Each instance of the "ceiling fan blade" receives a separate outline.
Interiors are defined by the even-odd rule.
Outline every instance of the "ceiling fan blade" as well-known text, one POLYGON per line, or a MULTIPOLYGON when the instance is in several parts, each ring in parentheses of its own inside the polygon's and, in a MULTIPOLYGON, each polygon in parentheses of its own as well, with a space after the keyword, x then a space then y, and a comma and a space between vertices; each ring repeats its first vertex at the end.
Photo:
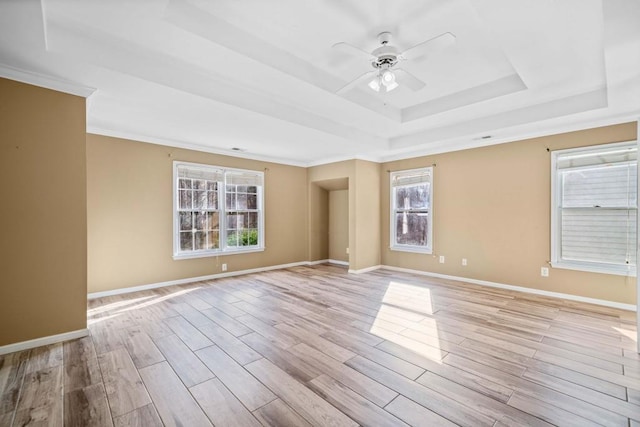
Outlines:
POLYGON ((399 55, 399 59, 406 60, 414 60, 419 59, 455 44, 456 38, 452 33, 447 32, 416 45, 406 50, 399 55))
POLYGON ((369 60, 374 60, 375 56, 370 53, 363 50, 357 47, 345 42, 338 42, 331 47, 337 52, 348 55, 352 57, 358 57, 369 60))
POLYGON ((418 91, 423 88, 426 84, 424 82, 405 70, 401 69, 393 69, 396 77, 396 81, 401 85, 403 85, 414 91, 418 91))
POLYGON ((342 94, 350 90, 360 84, 376 76, 378 72, 377 70, 372 70, 374 71, 369 71, 361 75, 344 86, 336 91, 337 94, 342 94))

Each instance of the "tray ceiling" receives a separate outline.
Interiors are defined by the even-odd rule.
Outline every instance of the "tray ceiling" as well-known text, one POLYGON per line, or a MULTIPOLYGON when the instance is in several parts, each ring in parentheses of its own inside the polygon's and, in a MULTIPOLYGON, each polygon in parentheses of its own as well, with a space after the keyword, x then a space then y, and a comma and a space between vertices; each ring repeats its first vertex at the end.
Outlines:
POLYGON ((386 1, 328 0, 266 2, 255 0, 156 0, 132 1, 25 0, 0 2, 0 66, 97 88, 88 100, 87 125, 90 132, 302 165, 309 165, 350 158, 382 160, 461 149, 547 133, 626 120, 640 115, 640 4, 633 0, 459 0, 437 1, 411 0, 386 1), (415 93, 403 85, 389 93, 376 93, 363 84, 340 95, 337 90, 372 67, 366 60, 341 55, 331 46, 343 41, 370 51, 379 46, 377 34, 386 30, 393 34, 392 44, 403 50, 447 31, 456 35, 456 44, 401 66, 427 84, 415 93))

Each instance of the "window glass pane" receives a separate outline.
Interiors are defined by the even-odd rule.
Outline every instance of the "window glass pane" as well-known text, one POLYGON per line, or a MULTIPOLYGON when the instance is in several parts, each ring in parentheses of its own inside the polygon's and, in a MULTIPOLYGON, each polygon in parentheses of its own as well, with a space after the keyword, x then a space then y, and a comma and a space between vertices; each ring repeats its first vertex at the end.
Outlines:
POLYGON ((249 213, 247 212, 242 212, 237 214, 237 228, 239 229, 243 229, 248 227, 248 219, 249 213))
POLYGON ((187 231, 191 231, 193 227, 192 222, 192 212, 181 212, 179 213, 180 223, 180 230, 184 231, 189 230, 187 231))
POLYGON ((195 215, 195 227, 193 227, 197 230, 205 230, 209 229, 209 225, 208 220, 209 216, 207 212, 196 212, 195 215))
POLYGON ((428 242, 428 213, 421 212, 419 213, 414 213, 405 212, 401 213, 396 213, 396 244, 406 245, 427 246, 428 242))
POLYGON ((248 228, 253 228, 257 229, 258 227, 258 213, 256 212, 252 212, 248 214, 248 225, 247 223, 248 228))
POLYGON ((179 188, 189 189, 192 188, 191 181, 191 179, 179 179, 179 188))
POLYGON ((237 192, 239 193, 241 192, 246 193, 247 191, 247 186, 245 185, 238 185, 237 188, 237 192))
POLYGON ((232 210, 236 209, 236 194, 234 193, 227 193, 226 196, 226 208, 232 210))
POLYGON ((219 213, 217 212, 211 212, 210 214, 209 212, 210 218, 210 229, 215 230, 219 230, 220 227, 219 222, 219 213))
POLYGON ((217 231, 207 232, 208 240, 208 249, 215 249, 219 248, 219 232, 217 231))
POLYGON ((420 209, 429 208, 429 183, 422 183, 417 185, 405 186, 396 188, 396 209, 420 209))
POLYGON ((235 230, 233 231, 228 231, 227 236, 227 246, 233 247, 237 247, 238 243, 237 235, 235 230))
POLYGON ((206 240, 207 236, 205 232, 195 232, 194 235, 194 249, 197 250, 201 250, 208 249, 206 240))
POLYGON ((180 232, 180 250, 183 251, 189 251, 193 250, 193 233, 189 231, 190 232, 180 232))
POLYGON ((188 210, 192 209, 192 191, 190 190, 179 190, 179 209, 188 210))
POLYGON ((563 209, 561 213, 562 228, 561 235, 561 257, 565 260, 606 263, 622 265, 635 265, 636 225, 636 210, 596 208, 586 209, 563 209))
POLYGON ((255 186, 248 186, 247 189, 247 193, 257 194, 257 187, 255 186))
POLYGON ((247 197, 247 209, 257 209, 257 195, 255 194, 248 194, 247 197))
POLYGON ((194 178, 193 183, 193 188, 196 189, 206 189, 206 181, 204 180, 195 180, 194 178))
POLYGON ((247 208, 247 194, 245 193, 238 193, 237 196, 237 209, 240 210, 246 210, 247 208))
POLYGON ((237 214, 235 213, 227 213, 226 224, 227 229, 231 230, 237 228, 237 214))
POLYGON ((562 207, 636 207, 637 188, 637 165, 621 164, 623 165, 608 165, 572 170, 566 170, 562 172, 562 207))
POLYGON ((238 232, 238 242, 239 246, 254 246, 258 244, 258 229, 245 229, 238 232))
POLYGON ((213 191, 217 191, 217 182, 213 181, 207 181, 207 190, 213 191))
POLYGON ((193 190, 193 209, 202 209, 207 207, 207 196, 206 191, 197 190, 193 190))
POLYGON ((207 191, 207 208, 216 210, 219 209, 218 206, 218 200, 217 191, 207 191))

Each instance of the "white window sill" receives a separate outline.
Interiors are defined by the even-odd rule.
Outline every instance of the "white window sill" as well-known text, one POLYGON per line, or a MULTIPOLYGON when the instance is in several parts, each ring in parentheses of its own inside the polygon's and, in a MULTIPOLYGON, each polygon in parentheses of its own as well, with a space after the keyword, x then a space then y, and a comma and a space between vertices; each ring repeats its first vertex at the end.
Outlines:
POLYGON ((551 266, 554 268, 590 272, 615 275, 634 277, 636 276, 636 267, 630 266, 610 266, 601 264, 597 264, 574 262, 568 262, 551 262, 551 266))
POLYGON ((207 251, 188 253, 176 254, 172 255, 174 260, 178 260, 200 258, 221 256, 242 254, 249 253, 262 252, 266 249, 263 247, 251 247, 253 248, 241 249, 237 249, 221 251, 207 251))
POLYGON ((391 246, 389 249, 393 251, 406 252, 414 253, 431 254, 433 253, 432 248, 428 248, 413 246, 391 246))

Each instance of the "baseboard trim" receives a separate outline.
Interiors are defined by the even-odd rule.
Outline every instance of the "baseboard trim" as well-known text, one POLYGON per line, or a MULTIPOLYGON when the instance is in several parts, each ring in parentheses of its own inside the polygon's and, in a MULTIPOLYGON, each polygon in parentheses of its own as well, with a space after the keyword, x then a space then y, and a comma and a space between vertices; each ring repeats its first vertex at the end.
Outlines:
POLYGON ((503 289, 538 295, 580 302, 588 303, 608 307, 631 311, 637 311, 637 306, 632 304, 628 304, 568 294, 518 286, 469 278, 449 275, 405 268, 384 265, 382 268, 389 270, 439 278, 464 282, 490 287, 503 289))
POLYGON ((383 267, 382 265, 378 265, 370 267, 369 267, 357 270, 348 269, 348 273, 353 274, 360 274, 369 272, 377 270, 383 267))
POLYGON ((89 331, 87 328, 73 331, 60 334, 47 336, 39 338, 1 346, 0 347, 0 355, 12 353, 42 346, 84 337, 89 335, 89 331))
MULTIPOLYGON (((519 286, 469 278, 424 271, 385 265, 377 265, 357 270, 348 269, 349 274, 361 274, 381 269, 389 270, 470 283, 485 286, 562 299, 593 304, 607 307, 633 311, 637 311, 637 305, 627 304, 569 294, 547 291, 519 286)), ((305 266, 329 263, 339 265, 350 265, 344 261, 325 259, 324 260, 306 261, 228 272, 196 277, 174 280, 139 286, 123 288, 100 292, 88 293, 88 299, 92 299, 153 289, 163 287, 236 276, 299 266, 305 266)), ((0 347, 0 355, 1 353, 4 347, 0 347)))
POLYGON ((203 276, 180 279, 144 285, 90 293, 87 295, 88 299, 92 299, 141 291, 176 285, 191 283, 195 282, 243 275, 267 271, 293 267, 319 264, 328 262, 328 260, 321 260, 312 262, 304 261, 250 269, 227 272, 203 276))

